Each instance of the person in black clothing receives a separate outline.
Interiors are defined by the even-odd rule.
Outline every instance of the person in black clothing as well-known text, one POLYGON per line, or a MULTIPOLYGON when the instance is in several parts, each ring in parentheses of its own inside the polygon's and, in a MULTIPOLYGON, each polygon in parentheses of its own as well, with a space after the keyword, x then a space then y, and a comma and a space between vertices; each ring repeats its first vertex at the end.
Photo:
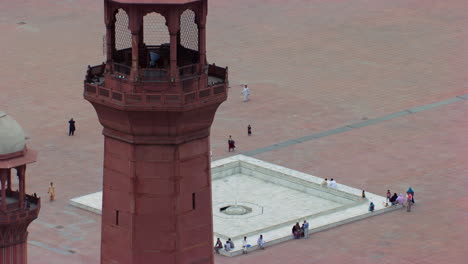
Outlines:
POLYGON ((75 129, 76 131, 75 122, 72 117, 68 122, 69 122, 69 136, 73 136, 74 134, 75 129))
POLYGON ((235 151, 235 141, 233 140, 231 135, 230 134, 228 141, 228 151, 230 152, 232 151, 230 150, 235 151))
POLYGON ((394 205, 396 204, 396 199, 397 201, 398 196, 395 192, 394 194, 389 200, 393 206, 394 205))
POLYGON ((248 136, 250 136, 252 134, 251 125, 249 124, 247 128, 248 132, 248 136))

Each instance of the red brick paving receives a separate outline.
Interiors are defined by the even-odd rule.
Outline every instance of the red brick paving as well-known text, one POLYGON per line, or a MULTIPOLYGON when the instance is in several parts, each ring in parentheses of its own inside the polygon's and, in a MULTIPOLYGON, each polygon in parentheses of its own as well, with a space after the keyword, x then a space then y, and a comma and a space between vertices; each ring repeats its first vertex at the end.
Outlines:
MULTIPOLYGON (((237 140, 237 153, 320 132, 356 122, 365 117, 374 118, 468 93, 468 6, 465 0, 430 1, 416 0, 357 0, 353 1, 301 0, 236 0, 210 0, 208 27, 208 61, 230 66, 230 99, 219 108, 212 130, 212 146, 215 159, 228 156, 226 138, 230 134, 237 140), (240 98, 240 83, 248 83, 252 91, 251 102, 243 103, 240 98), (249 123, 253 126, 253 137, 247 137, 246 128, 249 123)), ((335 177, 340 182, 383 194, 387 188, 400 191, 410 185, 415 188, 417 201, 412 213, 397 211, 315 234, 309 240, 293 241, 235 258, 216 257, 216 264, 247 263, 463 263, 468 242, 467 221, 467 149, 466 100, 370 126, 261 154, 255 157, 322 177, 335 177)), ((27 169, 27 189, 46 198, 48 182, 55 181, 58 201, 43 203, 40 216, 29 228, 29 254, 30 263, 99 263, 100 217, 68 205, 70 198, 97 191, 101 188, 103 136, 93 108, 82 97, 82 82, 87 65, 103 62, 102 37, 104 33, 102 2, 94 0, 16 0, 0 5, 1 59, 0 109, 14 116, 31 136, 29 146, 39 150, 39 161, 27 169), (77 122, 77 134, 73 137, 67 137, 67 120, 73 116, 77 122)))

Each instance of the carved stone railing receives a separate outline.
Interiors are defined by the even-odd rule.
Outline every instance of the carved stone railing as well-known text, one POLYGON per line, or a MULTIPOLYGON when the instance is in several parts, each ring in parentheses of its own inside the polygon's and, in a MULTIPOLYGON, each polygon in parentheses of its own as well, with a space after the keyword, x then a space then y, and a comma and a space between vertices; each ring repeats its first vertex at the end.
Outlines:
POLYGON ((162 92, 158 93, 131 93, 118 91, 106 88, 102 86, 84 82, 84 91, 85 97, 95 98, 124 106, 138 106, 138 105, 151 107, 162 106, 174 106, 181 105, 179 106, 195 103, 201 99, 204 101, 226 96, 227 88, 225 84, 219 84, 207 87, 208 88, 182 93, 166 93, 162 92))

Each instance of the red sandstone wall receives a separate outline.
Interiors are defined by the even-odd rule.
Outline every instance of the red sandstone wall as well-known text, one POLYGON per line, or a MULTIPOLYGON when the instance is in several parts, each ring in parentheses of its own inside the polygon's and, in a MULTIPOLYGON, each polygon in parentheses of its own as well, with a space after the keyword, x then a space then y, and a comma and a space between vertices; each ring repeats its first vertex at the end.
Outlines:
POLYGON ((27 242, 8 247, 4 248, 0 248, 0 263, 3 264, 27 264, 27 242))
POLYGON ((209 137, 178 145, 133 145, 106 137, 105 142, 103 215, 102 220, 102 263, 136 263, 140 264, 151 263, 177 264, 194 263, 213 263, 212 216, 209 150, 209 137), (195 209, 193 209, 192 193, 195 193, 195 209), (118 209, 118 225, 116 221, 116 213, 118 209))

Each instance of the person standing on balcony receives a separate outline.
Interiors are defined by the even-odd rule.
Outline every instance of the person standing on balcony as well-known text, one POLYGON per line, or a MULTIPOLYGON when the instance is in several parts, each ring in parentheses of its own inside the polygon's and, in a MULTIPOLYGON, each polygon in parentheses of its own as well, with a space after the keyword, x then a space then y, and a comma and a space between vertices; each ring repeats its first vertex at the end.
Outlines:
POLYGON ((75 129, 76 131, 75 122, 73 119, 74 118, 72 118, 68 121, 69 125, 69 136, 73 136, 74 134, 75 129))
POLYGON ((243 91, 241 93, 243 96, 243 100, 244 102, 249 101, 249 96, 250 94, 249 89, 247 85, 244 85, 243 91))

